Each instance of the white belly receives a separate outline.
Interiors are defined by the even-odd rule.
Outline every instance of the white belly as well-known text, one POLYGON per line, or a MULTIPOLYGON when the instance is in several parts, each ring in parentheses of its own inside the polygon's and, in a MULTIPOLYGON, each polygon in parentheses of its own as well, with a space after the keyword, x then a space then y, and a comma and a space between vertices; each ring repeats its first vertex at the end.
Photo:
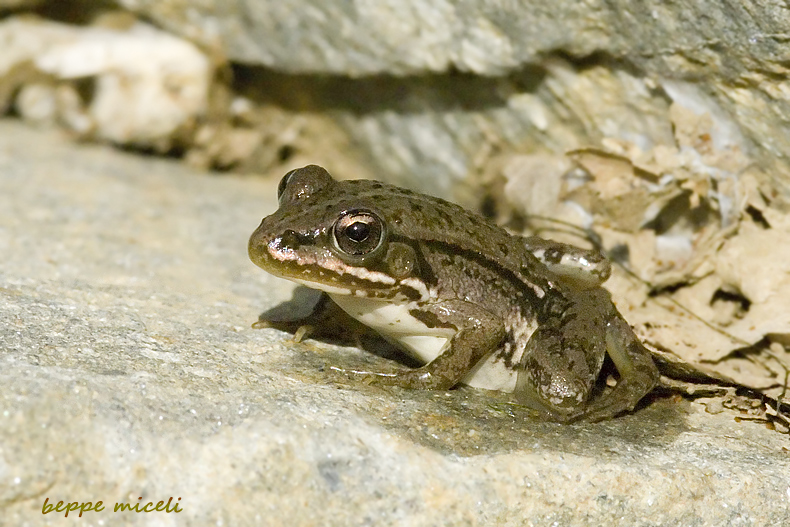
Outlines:
POLYGON ((330 298, 348 314, 370 328, 395 341, 406 349, 415 358, 425 363, 430 362, 440 354, 448 341, 454 334, 453 330, 446 328, 429 328, 421 321, 412 316, 409 311, 417 307, 415 303, 395 304, 385 301, 347 295, 330 294, 330 298))
MULTIPOLYGON (((415 358, 425 363, 429 363, 442 353, 448 341, 454 334, 453 330, 446 328, 430 328, 408 312, 417 307, 415 303, 395 304, 384 301, 349 295, 329 293, 332 300, 348 314, 362 323, 399 344, 415 358)), ((494 354, 490 354, 478 363, 462 380, 463 384, 479 388, 509 392, 514 392, 517 374, 512 368, 506 368, 502 360, 497 360, 494 354)), ((516 364, 520 357, 514 357, 516 364)))
POLYGON ((506 368, 502 359, 496 359, 495 354, 490 354, 476 365, 461 381, 462 383, 473 387, 491 390, 496 390, 511 393, 515 391, 517 376, 517 372, 511 368, 506 368))

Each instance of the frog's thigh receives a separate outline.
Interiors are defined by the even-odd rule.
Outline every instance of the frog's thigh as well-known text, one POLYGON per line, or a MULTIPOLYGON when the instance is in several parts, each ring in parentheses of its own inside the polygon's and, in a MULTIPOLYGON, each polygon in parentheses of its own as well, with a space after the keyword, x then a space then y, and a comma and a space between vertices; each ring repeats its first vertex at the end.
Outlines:
POLYGON ((521 360, 515 392, 516 398, 523 404, 538 411, 544 418, 556 421, 567 421, 576 417, 582 412, 594 383, 605 353, 603 338, 598 345, 588 338, 574 338, 573 324, 562 325, 544 325, 534 332, 527 345, 521 360))
POLYGON ((656 386, 659 378, 659 373, 650 353, 639 341, 625 320, 618 316, 607 323, 606 334, 607 352, 617 368, 620 378, 616 386, 606 396, 592 402, 585 411, 585 417, 591 420, 598 420, 608 418, 625 411, 631 411, 641 399, 656 386))

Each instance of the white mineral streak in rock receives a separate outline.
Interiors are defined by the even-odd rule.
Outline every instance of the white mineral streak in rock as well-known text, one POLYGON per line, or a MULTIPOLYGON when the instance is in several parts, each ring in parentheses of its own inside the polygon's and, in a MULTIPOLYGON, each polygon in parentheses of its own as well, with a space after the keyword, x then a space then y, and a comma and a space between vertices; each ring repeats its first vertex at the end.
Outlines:
MULTIPOLYGON (((124 30, 95 27, 73 26, 41 20, 13 18, 0 23, 0 41, 4 50, 0 57, 0 87, 14 81, 21 83, 21 93, 29 82, 40 83, 43 76, 53 84, 68 85, 70 80, 95 79, 95 88, 83 111, 91 122, 92 132, 96 137, 118 143, 167 148, 173 134, 206 111, 208 89, 211 76, 211 64, 207 57, 195 46, 146 24, 138 22, 124 30), (19 71, 24 68, 30 70, 20 77, 19 71)), ((37 99, 35 109, 28 100, 17 101, 17 107, 24 117, 31 110, 30 118, 48 120, 39 111, 47 106, 37 99)), ((55 100, 55 118, 73 128, 77 120, 65 114, 60 101, 55 100)), ((76 130, 84 134, 86 126, 83 121, 76 130)))

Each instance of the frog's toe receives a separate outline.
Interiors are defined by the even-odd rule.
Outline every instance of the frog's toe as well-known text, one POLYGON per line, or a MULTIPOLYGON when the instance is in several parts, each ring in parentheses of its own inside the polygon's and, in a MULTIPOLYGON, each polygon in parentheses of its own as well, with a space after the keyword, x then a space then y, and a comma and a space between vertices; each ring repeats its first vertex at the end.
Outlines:
POLYGON ((583 414, 584 399, 580 391, 569 390, 566 382, 562 386, 547 384, 539 390, 526 373, 522 372, 518 378, 514 395, 519 403, 538 412, 541 418, 562 423, 573 421, 583 414))

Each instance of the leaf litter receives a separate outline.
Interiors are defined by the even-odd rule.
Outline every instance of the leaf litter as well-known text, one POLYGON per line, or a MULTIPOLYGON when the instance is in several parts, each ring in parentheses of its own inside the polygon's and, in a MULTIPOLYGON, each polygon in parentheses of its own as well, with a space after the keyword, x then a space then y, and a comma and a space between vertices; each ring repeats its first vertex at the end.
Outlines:
POLYGON ((790 215, 780 209, 761 169, 737 146, 716 144, 711 136, 712 118, 673 104, 670 110, 676 145, 659 145, 645 151, 624 140, 604 139, 600 148, 575 149, 563 157, 544 154, 518 155, 502 160, 489 184, 500 221, 513 229, 580 245, 579 230, 593 235, 615 264, 613 275, 604 286, 611 291, 615 303, 666 372, 673 372, 674 380, 664 376, 665 385, 688 394, 718 394, 707 402, 708 412, 735 407, 745 419, 759 419, 785 433, 790 423, 790 408, 783 400, 787 389, 790 354, 790 215), (576 227, 558 229, 558 222, 576 227))

